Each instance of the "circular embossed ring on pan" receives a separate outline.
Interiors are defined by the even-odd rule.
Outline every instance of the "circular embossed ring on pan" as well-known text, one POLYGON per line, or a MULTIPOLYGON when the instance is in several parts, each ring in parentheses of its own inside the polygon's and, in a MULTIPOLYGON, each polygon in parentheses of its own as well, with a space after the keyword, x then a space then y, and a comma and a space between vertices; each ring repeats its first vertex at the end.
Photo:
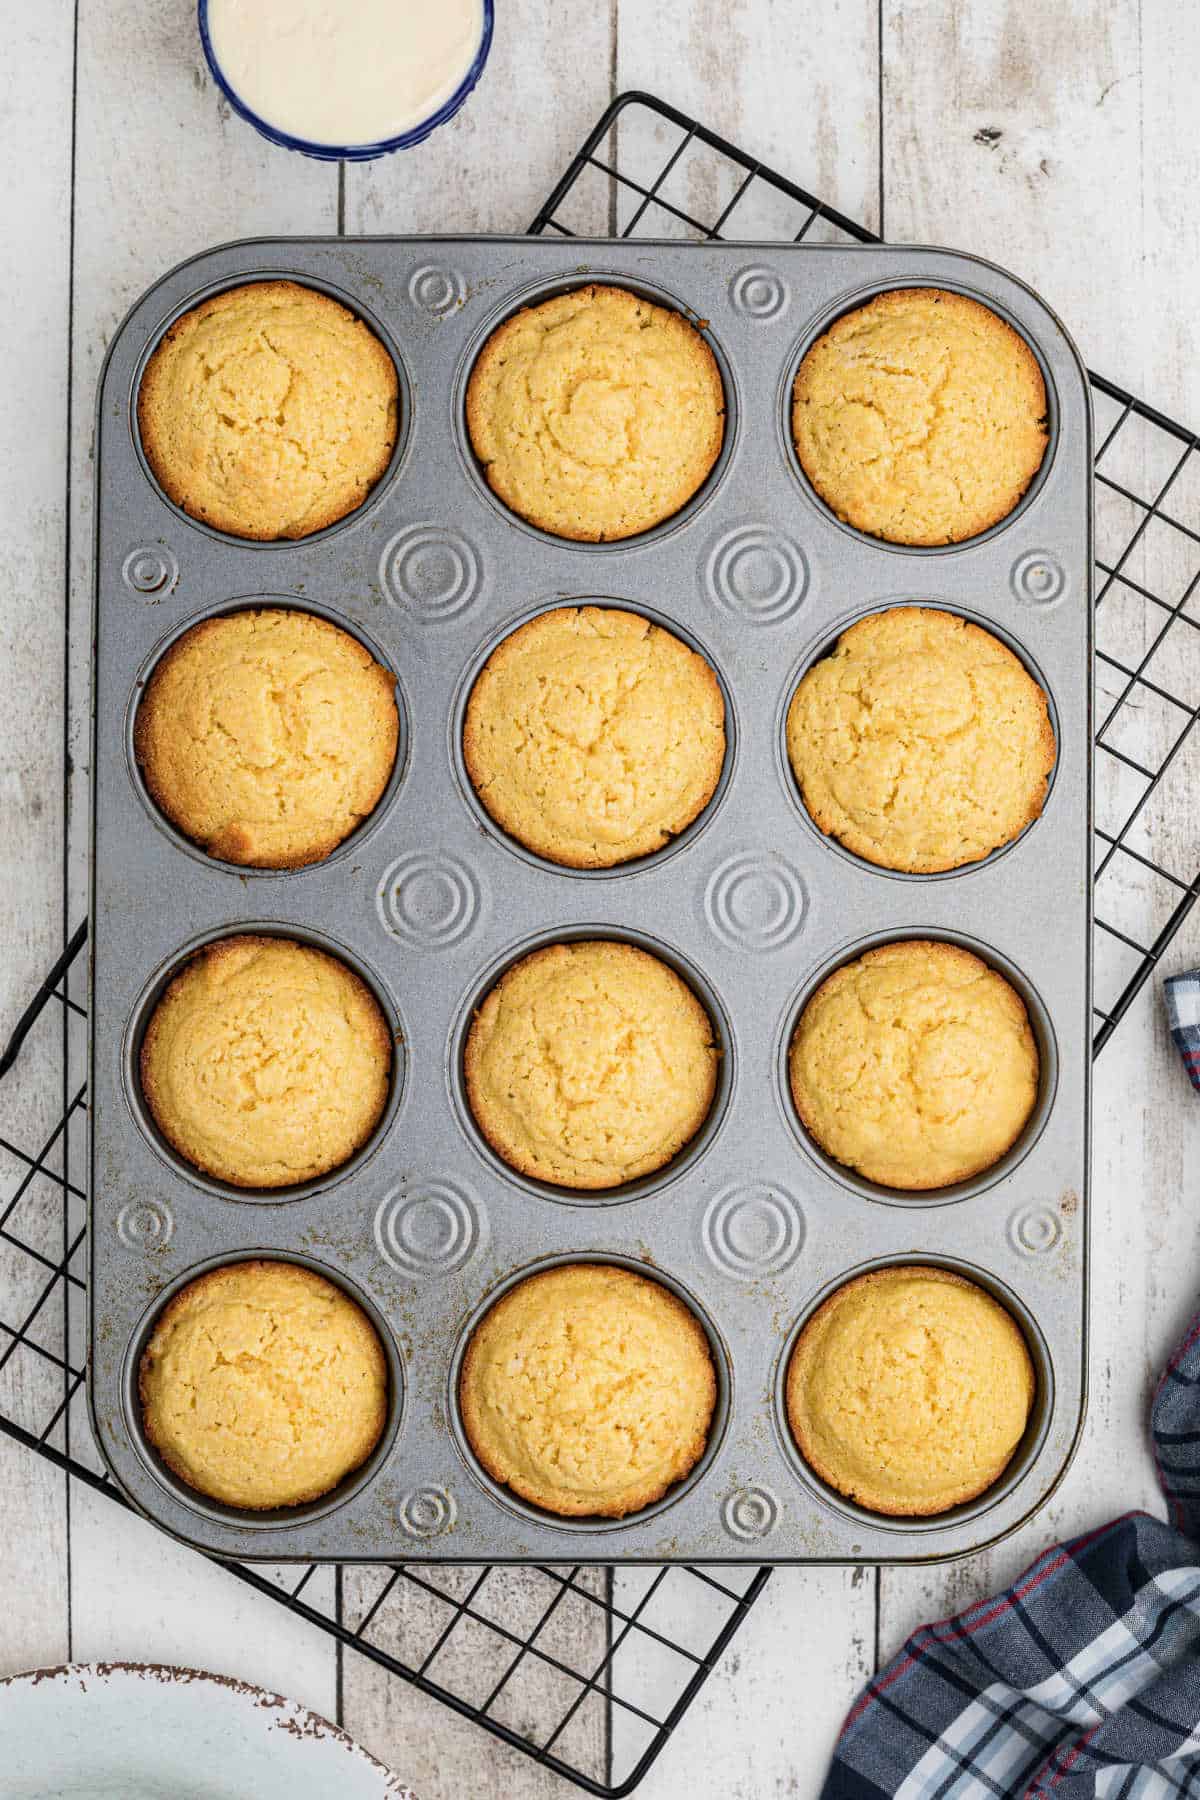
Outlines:
POLYGON ((733 307, 747 318, 759 323, 770 323, 780 318, 787 309, 790 299, 790 289, 785 279, 778 271, 762 265, 751 265, 739 271, 730 282, 730 297, 733 307))
POLYGON ((746 851, 729 857, 714 870, 705 887, 703 905, 704 917, 716 935, 731 948, 756 952, 775 951, 792 940, 802 928, 806 911, 806 894, 800 875, 789 864, 769 852, 746 851))
POLYGON ((740 1281, 777 1276, 790 1267, 800 1254, 804 1239, 803 1215, 798 1201, 786 1188, 771 1182, 754 1180, 730 1186, 712 1197, 704 1209, 701 1222, 701 1242, 709 1260, 719 1273, 740 1281))
POLYGON ((381 1311, 361 1288, 337 1270, 308 1255, 269 1248, 248 1247, 235 1253, 212 1257, 187 1269, 155 1296, 133 1332, 126 1351, 121 1378, 122 1406, 127 1434, 146 1468, 179 1505, 216 1523, 239 1531, 309 1525, 350 1502, 375 1478, 391 1456, 400 1429, 405 1397, 404 1370, 397 1343, 381 1311), (191 1282, 217 1269, 247 1261, 287 1262, 309 1269, 343 1290, 362 1310, 376 1331, 388 1365, 388 1409, 384 1428, 376 1445, 361 1467, 351 1471, 333 1490, 314 1501, 261 1511, 237 1507, 209 1497, 185 1483, 168 1468, 146 1436, 139 1390, 140 1362, 163 1310, 177 1294, 191 1282))
POLYGON ((413 851, 391 864, 382 877, 379 889, 380 912, 386 929, 418 950, 442 951, 464 940, 478 924, 483 908, 483 893, 478 876, 460 859, 442 850, 413 851))
POLYGON ((464 304, 466 296, 466 282, 458 271, 444 266, 426 264, 414 269, 409 279, 407 292, 413 304, 439 318, 446 317, 464 304))
POLYGON ((1032 551, 1020 557, 1014 566, 1011 577, 1012 590, 1017 599, 1041 607, 1051 605, 1062 597, 1066 589, 1066 575, 1060 562, 1048 552, 1032 551))
POLYGON ((178 561, 173 552, 166 545, 141 545, 129 551, 122 564, 122 578, 129 589, 138 596, 148 598, 170 591, 178 581, 179 573, 178 561))
POLYGON ((406 1491, 401 1497, 398 1506, 399 1522, 408 1535, 422 1541, 443 1535, 452 1530, 457 1518, 457 1506, 452 1493, 448 1489, 428 1484, 406 1491))
POLYGON ((774 1531, 779 1515, 779 1501, 767 1487, 755 1486, 737 1490, 726 1497, 721 1508, 722 1523, 728 1534, 743 1543, 761 1542, 774 1531))
POLYGON ((544 1258, 509 1273, 487 1293, 471 1313, 460 1332, 449 1370, 446 1409, 456 1447, 475 1482, 500 1506, 529 1523, 572 1534, 608 1533, 641 1525, 659 1516, 702 1482, 714 1464, 726 1432, 732 1405, 733 1373, 727 1349, 709 1314, 692 1293, 670 1274, 624 1255, 583 1250, 544 1258), (579 1264, 602 1264, 622 1267, 669 1290, 685 1305, 705 1333, 716 1377, 717 1394, 705 1448, 694 1467, 657 1501, 620 1518, 561 1516, 525 1501, 488 1474, 474 1455, 460 1414, 459 1385, 463 1360, 473 1332, 503 1295, 530 1277, 549 1269, 579 1264))
POLYGON ((726 612, 748 625, 773 626, 789 620, 804 601, 808 580, 807 564, 802 550, 789 536, 765 524, 748 523, 726 530, 710 545, 702 565, 702 582, 706 595, 726 612))
POLYGON ((419 1179, 386 1196, 378 1208, 375 1221, 376 1242, 383 1258, 401 1273, 416 1278, 442 1276, 461 1268, 481 1245, 482 1227, 479 1203, 464 1184, 441 1178, 419 1179))
POLYGON ((392 538, 383 551, 380 564, 381 581, 389 600, 422 620, 436 625, 457 620, 472 604, 481 589, 481 556, 472 543, 455 527, 429 522, 407 526, 392 538))

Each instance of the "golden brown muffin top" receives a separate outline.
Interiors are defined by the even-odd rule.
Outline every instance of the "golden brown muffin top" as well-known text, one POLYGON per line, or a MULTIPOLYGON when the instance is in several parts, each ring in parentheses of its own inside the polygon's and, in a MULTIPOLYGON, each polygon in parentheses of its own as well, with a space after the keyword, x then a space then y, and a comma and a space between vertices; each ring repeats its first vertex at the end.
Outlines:
POLYGON ((843 632, 833 653, 812 666, 799 684, 787 714, 787 751, 808 810, 821 830, 835 837, 856 854, 882 867, 923 872, 951 869, 978 860, 1015 837, 1041 813, 1056 747, 1045 694, 1013 653, 992 634, 948 612, 907 605, 868 615, 843 632))
POLYGON ((608 867, 660 849, 689 824, 706 805, 719 779, 725 752, 724 703, 717 679, 707 662, 673 635, 633 612, 589 606, 556 608, 511 632, 493 652, 471 690, 464 726, 464 753, 468 772, 485 807, 500 826, 539 855, 569 867, 608 867))
POLYGON ((789 1060, 792 1095, 806 1129, 828 1154, 875 1183, 897 1189, 926 1190, 964 1180, 994 1164, 1018 1138, 1035 1106, 1040 1057, 1024 1004, 1009 982, 977 956, 956 944, 910 939, 884 944, 841 966, 823 982, 805 1005, 791 1045, 789 1060))
POLYGON ((398 375, 388 352, 368 327, 328 294, 284 279, 235 286, 206 300, 173 322, 148 361, 138 395, 138 428, 150 467, 170 498, 192 516, 227 534, 250 539, 302 538, 335 522, 358 507, 386 469, 397 439, 399 401, 398 375))
POLYGON ((1011 513, 1040 467, 1047 444, 1047 397, 1039 363, 1025 340, 991 309, 963 294, 931 288, 900 288, 882 294, 839 318, 805 353, 794 386, 792 422, 799 462, 819 495, 849 524, 893 543, 926 546, 957 542, 983 531, 1011 513))
POLYGON ((559 1186, 587 1189, 609 1188, 653 1172, 671 1160, 702 1126, 714 1098, 719 1054, 708 1013, 687 984, 663 960, 635 946, 607 939, 547 945, 516 962, 487 994, 469 1030, 464 1059, 469 1104, 481 1131, 500 1156, 520 1172, 559 1186))
POLYGON ((688 1307, 667 1288, 622 1266, 583 1263, 552 1268, 529 1277, 500 1297, 472 1335, 460 1376, 460 1407, 469 1442, 485 1469, 519 1496, 556 1514, 621 1517, 653 1502, 690 1471, 704 1451, 716 1397, 716 1379, 706 1334, 688 1307))
POLYGON ((704 482, 719 454, 724 434, 724 394, 719 370, 707 342, 684 317, 619 287, 592 284, 518 311, 492 333, 474 365, 465 400, 470 441, 493 490, 506 505, 544 530, 571 540, 610 541, 640 533, 676 513, 704 482))
POLYGON ((238 1187, 276 1188, 313 1179, 341 1165, 367 1140, 381 1116, 388 1096, 392 1057, 391 1034, 378 1002, 362 979, 341 960, 293 939, 245 934, 223 938, 197 952, 172 979, 150 1017, 140 1052, 141 1085, 156 1125, 173 1148, 204 1173, 238 1187))
POLYGON ((220 1267, 192 1281, 173 1298, 159 1317, 140 1364, 139 1388, 147 1436, 169 1467, 186 1483, 209 1497, 242 1509, 272 1509, 318 1499, 366 1459, 382 1434, 388 1407, 388 1369, 378 1334, 360 1307, 339 1287, 303 1265, 259 1259, 220 1267))
POLYGON ((933 1516, 982 1493, 1002 1475, 1025 1431, 1036 1390, 1033 1367, 1023 1335, 1008 1311, 973 1282, 937 1266, 874 1269, 842 1286, 819 1308, 800 1334, 786 1374, 786 1404, 792 1430, 805 1461, 830 1485, 871 1511, 898 1516, 933 1516))
POLYGON ((136 714, 135 751, 150 793, 168 819, 215 857, 246 866, 289 869, 323 859, 371 813, 385 789, 395 761, 399 730, 394 679, 353 636, 314 614, 288 609, 245 610, 203 620, 177 640, 155 666, 136 714))

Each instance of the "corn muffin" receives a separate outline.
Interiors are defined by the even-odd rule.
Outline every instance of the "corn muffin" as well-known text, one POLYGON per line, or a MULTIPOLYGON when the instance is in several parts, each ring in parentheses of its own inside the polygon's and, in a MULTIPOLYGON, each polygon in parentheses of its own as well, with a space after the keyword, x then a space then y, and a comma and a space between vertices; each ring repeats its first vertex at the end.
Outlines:
POLYGON ((213 856, 236 864, 264 868, 295 868, 323 859, 370 815, 386 787, 396 758, 399 728, 394 679, 353 636, 314 614, 284 609, 244 611, 203 620, 175 642, 154 668, 135 717, 135 752, 150 794, 169 821, 213 856))
POLYGON ((691 1470, 704 1452, 716 1398, 716 1378, 707 1336, 690 1309, 667 1288, 622 1266, 585 1263, 551 1268, 527 1278, 501 1296, 472 1333, 458 1384, 461 1415, 470 1445, 485 1470, 519 1497, 560 1516, 592 1515, 618 1518, 654 1502, 691 1470))
POLYGON ((555 1185, 579 1189, 605 1189, 651 1173, 669 1162, 702 1126, 714 1099, 719 1055, 709 1014, 686 983, 658 957, 626 943, 604 940, 553 944, 534 951, 513 965, 489 992, 470 1026, 464 1058, 467 1093, 473 1116, 490 1146, 516 1171, 555 1185))
POLYGON ((392 1052, 390 1027, 372 993, 356 973, 335 957, 293 939, 241 934, 221 939, 197 952, 169 984, 152 1012, 140 1051, 141 1086, 151 1115, 167 1142, 201 1172, 237 1187, 272 1189, 314 1179, 340 1166, 368 1139, 382 1115, 389 1092, 392 1052))
POLYGON ((597 542, 628 538, 674 515, 704 483, 720 452, 724 431, 724 391, 715 358, 701 334, 680 315, 615 286, 589 285, 521 310, 493 331, 474 365, 465 398, 470 442, 493 490, 506 505, 539 528, 564 538, 597 542))
POLYGON ((388 1367, 383 1347, 367 1315, 341 1288, 306 1267, 286 1262, 256 1260, 220 1267, 191 1281, 161 1313, 140 1363, 139 1389, 147 1438, 170 1469, 188 1485, 211 1498, 239 1508, 261 1510, 295 1505, 322 1497, 367 1459, 383 1432, 388 1408, 388 1367))
POLYGON ((975 1498, 999 1480, 1024 1434, 1035 1396, 1035 1374, 1023 1334, 1007 1310, 976 1284, 941 1267, 892 1267, 876 1269, 848 1282, 825 1301, 800 1332, 786 1375, 786 1409, 791 1429, 803 1457, 822 1480, 866 1509, 888 1515, 931 1516, 975 1498))
POLYGON ((1041 813, 1057 748, 1045 695, 1017 657, 990 633, 947 612, 910 605, 868 615, 843 632, 833 653, 811 667, 798 686, 787 715, 787 749, 806 807, 820 829, 866 860, 885 868, 926 873, 952 869, 978 860, 1019 835, 1041 813))
POLYGON ((1025 1006, 1007 980, 972 953, 954 944, 919 940, 887 943, 840 967, 825 980, 805 1005, 791 1044, 789 1061, 791 1091, 802 1122, 815 1141, 831 1156, 870 1181, 895 1189, 926 1190, 962 1181, 991 1167, 1018 1139, 1037 1101, 1040 1058, 1025 1006))
POLYGON ((719 780, 725 752, 724 705, 721 689, 709 664, 672 634, 633 612, 589 606, 556 608, 513 631, 493 652, 470 692, 463 733, 465 763, 477 794, 496 823, 530 849, 556 863, 577 868, 608 867, 661 849, 703 811, 719 780))
POLYGON ((399 383, 392 357, 369 329, 331 296, 287 280, 269 280, 227 289, 184 314, 168 329, 146 365, 137 402, 139 434, 149 466, 167 495, 188 514, 227 534, 252 540, 299 539, 332 524, 357 508, 387 468, 398 435, 399 383))
POLYGON ((1016 506, 1041 466, 1047 443, 1047 394, 1038 361, 1023 337, 990 309, 965 295, 939 289, 903 288, 884 293, 841 317, 806 351, 793 386, 793 433, 801 466, 819 496, 848 524, 895 544, 928 546, 960 542, 1003 520, 1016 506))

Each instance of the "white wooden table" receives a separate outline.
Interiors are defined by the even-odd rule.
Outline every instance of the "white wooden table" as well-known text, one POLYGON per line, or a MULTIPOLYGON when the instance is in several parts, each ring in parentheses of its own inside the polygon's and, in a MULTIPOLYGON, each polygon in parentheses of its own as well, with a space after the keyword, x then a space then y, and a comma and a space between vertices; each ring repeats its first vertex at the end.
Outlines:
MULTIPOLYGON (((5 169, 0 189, 0 342, 6 355, 0 446, 0 1037, 62 943, 61 889, 68 822, 77 894, 85 840, 87 631, 78 629, 64 739, 63 608, 84 622, 90 597, 91 413, 99 366, 111 334, 135 295, 178 258, 226 238, 258 234, 522 229, 607 99, 631 85, 656 91, 894 240, 953 244, 1003 261, 1039 287, 1073 330, 1087 361, 1194 426, 1200 419, 1200 359, 1194 353, 1200 242, 1200 141, 1194 113, 1200 70, 1200 9, 1190 0, 835 0, 497 0, 496 43, 483 85, 456 124, 410 155, 342 171, 271 150, 216 101, 198 53, 192 0, 7 0, 0 8, 0 113, 5 169), (74 820, 63 818, 63 764, 75 764, 74 820)), ((1145 991, 1100 1061, 1096 1086, 1092 1398, 1085 1444, 1066 1483, 1034 1524, 993 1553, 940 1571, 780 1572, 641 1791, 650 1800, 691 1793, 751 1800, 816 1793, 835 1727, 860 1683, 921 1619, 953 1611, 1008 1577, 1048 1539, 1158 1498, 1143 1428, 1149 1387, 1200 1289, 1196 1216, 1200 1111, 1165 1035, 1156 983, 1145 991)), ((525 1759, 350 1655, 341 1662, 329 1640, 0 1436, 0 1673, 70 1658, 132 1658, 197 1664, 278 1687, 344 1722, 429 1799, 569 1792, 525 1759)), ((4 1134, 32 1142, 53 1119, 53 1084, 28 1077, 0 1088, 4 1134)), ((1168 954, 1168 970, 1200 960, 1200 910, 1168 954)), ((1170 826, 1200 856, 1195 810, 1170 826)))

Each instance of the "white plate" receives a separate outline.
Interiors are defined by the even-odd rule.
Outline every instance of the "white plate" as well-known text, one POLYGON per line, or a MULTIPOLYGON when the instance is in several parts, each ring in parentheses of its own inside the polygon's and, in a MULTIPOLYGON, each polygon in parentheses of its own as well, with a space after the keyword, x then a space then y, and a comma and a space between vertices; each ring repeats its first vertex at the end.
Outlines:
POLYGON ((240 1681, 192 1670, 135 1664, 83 1664, 15 1676, 0 1684, 0 1763, 4 1800, 331 1800, 415 1800, 410 1789, 339 1729, 299 1704, 240 1681))

